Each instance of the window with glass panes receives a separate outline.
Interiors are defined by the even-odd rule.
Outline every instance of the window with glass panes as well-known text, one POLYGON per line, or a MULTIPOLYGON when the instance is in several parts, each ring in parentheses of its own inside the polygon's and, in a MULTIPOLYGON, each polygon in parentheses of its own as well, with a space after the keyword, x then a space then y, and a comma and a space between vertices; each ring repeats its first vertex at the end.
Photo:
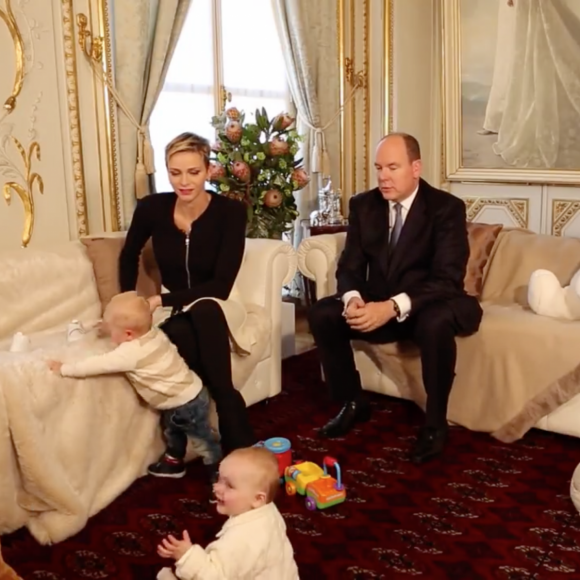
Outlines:
POLYGON ((155 153, 156 191, 168 191, 170 187, 165 170, 164 147, 173 137, 185 131, 195 132, 213 141, 216 135, 210 124, 211 117, 230 105, 245 111, 247 119, 251 119, 256 108, 265 108, 270 117, 288 109, 289 99, 284 60, 276 27, 271 0, 193 0, 190 8, 168 70, 164 85, 152 115, 150 125, 151 138, 155 153))

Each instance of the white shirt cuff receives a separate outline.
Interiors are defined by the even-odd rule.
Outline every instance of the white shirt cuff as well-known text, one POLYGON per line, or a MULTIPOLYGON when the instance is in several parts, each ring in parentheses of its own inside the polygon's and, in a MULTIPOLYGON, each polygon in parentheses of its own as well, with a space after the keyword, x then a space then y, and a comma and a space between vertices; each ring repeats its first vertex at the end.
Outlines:
POLYGON ((349 302, 352 298, 358 298, 362 299, 362 297, 359 291, 353 290, 354 291, 349 291, 345 293, 342 297, 342 299, 344 306, 343 315, 346 310, 346 308, 349 302))
POLYGON ((400 311, 400 316, 397 317, 397 321, 402 322, 408 317, 411 311, 411 301, 407 293, 401 293, 391 298, 397 305, 400 311))

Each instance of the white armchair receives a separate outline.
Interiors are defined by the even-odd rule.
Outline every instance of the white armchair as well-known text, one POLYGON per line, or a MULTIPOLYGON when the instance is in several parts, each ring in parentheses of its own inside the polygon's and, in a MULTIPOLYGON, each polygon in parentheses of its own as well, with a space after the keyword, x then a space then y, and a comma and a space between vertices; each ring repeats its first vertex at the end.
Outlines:
POLYGON ((298 266, 299 271, 307 278, 315 282, 317 299, 336 293, 336 280, 335 276, 338 259, 344 248, 347 233, 338 233, 336 234, 327 234, 306 238, 300 245, 297 252, 298 266))

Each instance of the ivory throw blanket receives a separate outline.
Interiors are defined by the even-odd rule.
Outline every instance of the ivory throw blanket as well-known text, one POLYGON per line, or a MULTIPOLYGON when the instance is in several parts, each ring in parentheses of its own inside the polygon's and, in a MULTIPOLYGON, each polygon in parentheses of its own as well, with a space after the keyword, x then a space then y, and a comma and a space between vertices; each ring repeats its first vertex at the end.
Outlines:
POLYGON ((136 478, 144 474, 146 467, 162 450, 157 413, 141 403, 128 381, 121 375, 83 379, 64 378, 50 372, 46 364, 47 357, 71 362, 107 350, 107 342, 90 336, 68 346, 63 334, 33 337, 36 348, 26 353, 0 353, 0 465, 10 467, 0 471, 0 534, 25 525, 40 543, 58 542, 81 530, 89 517, 102 509, 127 488, 136 478))
MULTIPOLYGON (((111 349, 107 340, 98 340, 92 332, 79 341, 67 345, 64 333, 33 334, 31 350, 25 353, 8 353, 8 344, 0 345, 0 473, 0 535, 26 525, 36 540, 43 544, 59 542, 83 529, 88 519, 112 502, 139 477, 145 474, 147 465, 157 458, 164 448, 157 412, 145 406, 123 374, 83 379, 63 378, 49 371, 45 360, 52 358, 70 362, 111 349)), ((247 318, 257 334, 251 354, 242 357, 234 356, 234 383, 238 388, 245 384, 257 363, 266 353, 269 321, 262 308, 252 305, 247 307, 247 318)))

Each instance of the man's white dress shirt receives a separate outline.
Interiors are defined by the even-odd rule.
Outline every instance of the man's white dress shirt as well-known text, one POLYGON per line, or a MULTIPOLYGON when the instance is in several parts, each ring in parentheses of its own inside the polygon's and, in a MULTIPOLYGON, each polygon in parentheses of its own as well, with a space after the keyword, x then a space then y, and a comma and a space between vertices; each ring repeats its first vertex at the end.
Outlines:
MULTIPOLYGON (((400 316, 396 317, 398 322, 404 321, 410 314, 412 305, 409 296, 405 293, 401 293, 389 298, 396 303, 400 311, 400 316)), ((418 192, 418 185, 413 193, 405 199, 399 202, 402 207, 401 212, 402 221, 404 226, 407 216, 418 192)), ((395 205, 397 202, 389 200, 389 236, 390 238, 395 223, 396 215, 395 205)), ((345 308, 353 297, 362 298, 359 291, 354 290, 346 292, 342 297, 345 308)))

